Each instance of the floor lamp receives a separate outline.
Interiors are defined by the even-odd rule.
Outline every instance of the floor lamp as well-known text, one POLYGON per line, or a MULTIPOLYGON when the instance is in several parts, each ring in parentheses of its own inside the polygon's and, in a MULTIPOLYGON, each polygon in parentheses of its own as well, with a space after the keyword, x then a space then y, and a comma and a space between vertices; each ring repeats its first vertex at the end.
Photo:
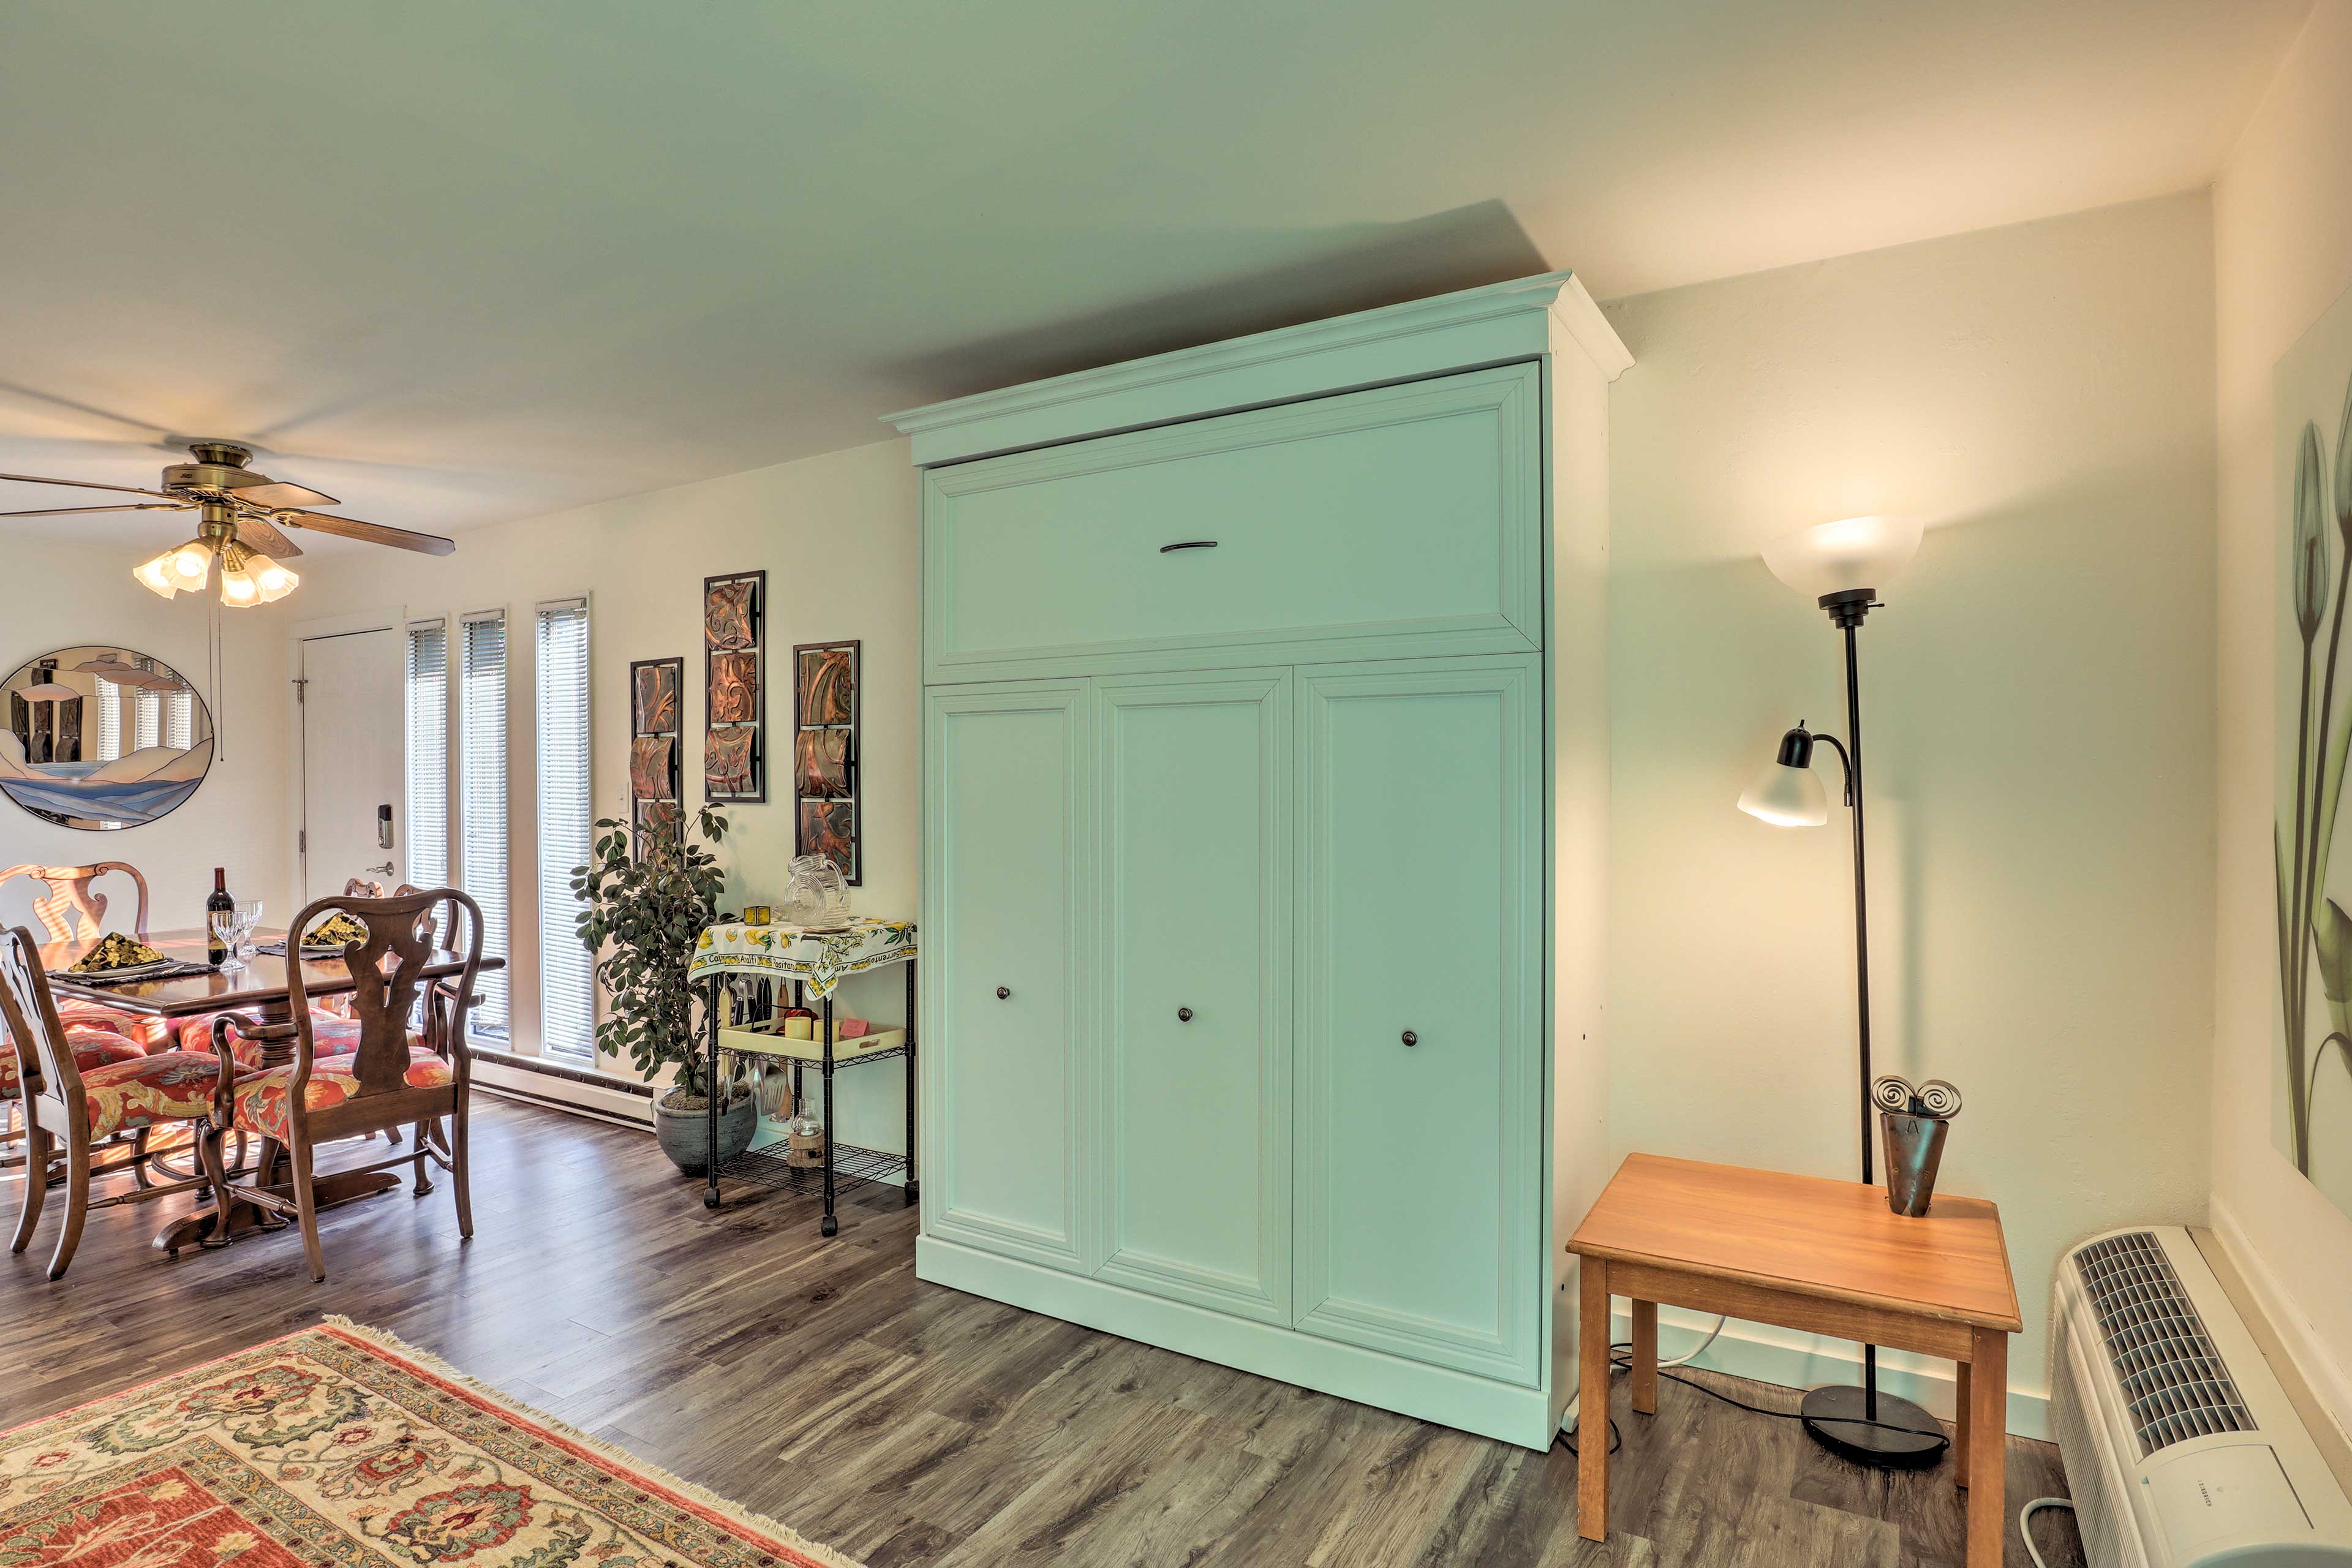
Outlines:
MULTIPOLYGON (((1871 1021, 1867 935, 1864 763, 1858 682, 1857 634, 1881 590, 1909 562, 1922 540, 1918 522, 1865 516, 1822 524, 1774 542, 1762 552, 1767 567, 1786 585, 1814 599, 1843 635, 1847 714, 1846 740, 1809 731, 1802 722, 1783 735, 1775 761, 1738 800, 1742 810, 1777 826, 1814 826, 1828 821, 1827 795, 1810 764, 1817 744, 1827 744, 1839 754, 1843 774, 1843 801, 1851 811, 1859 1061, 1857 1089, 1862 1181, 1874 1183, 1871 1021)), ((1828 1386, 1809 1391, 1802 1403, 1803 1425, 1817 1442, 1850 1460, 1883 1468, 1935 1464, 1949 1443, 1940 1424, 1918 1405, 1879 1391, 1875 1346, 1865 1346, 1863 1386, 1828 1386)))

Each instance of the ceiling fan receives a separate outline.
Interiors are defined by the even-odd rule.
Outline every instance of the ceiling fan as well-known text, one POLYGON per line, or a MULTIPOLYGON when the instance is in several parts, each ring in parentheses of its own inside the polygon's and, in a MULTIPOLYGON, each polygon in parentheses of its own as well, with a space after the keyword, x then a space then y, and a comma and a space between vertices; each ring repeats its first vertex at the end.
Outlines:
POLYGON ((61 486, 154 498, 147 500, 0 512, 0 518, 154 510, 196 511, 198 536, 133 568, 133 578, 164 598, 205 590, 215 558, 221 566, 220 602, 229 607, 251 607, 284 597, 299 581, 282 563, 303 553, 282 529, 307 530, 436 555, 451 554, 456 546, 450 539, 308 510, 340 504, 334 498, 299 485, 275 480, 248 468, 251 449, 230 442, 204 440, 186 444, 194 461, 164 467, 160 489, 0 472, 0 480, 61 486))

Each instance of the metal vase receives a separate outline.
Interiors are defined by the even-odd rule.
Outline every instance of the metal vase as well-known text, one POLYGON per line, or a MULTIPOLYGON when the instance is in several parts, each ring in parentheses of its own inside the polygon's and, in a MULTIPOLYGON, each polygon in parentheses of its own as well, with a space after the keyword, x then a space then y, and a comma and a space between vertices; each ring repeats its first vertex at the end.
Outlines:
POLYGON ((1886 1187, 1890 1206, 1896 1215, 1918 1218, 1928 1212, 1949 1123, 1948 1120, 1894 1111, 1881 1111, 1886 1187))

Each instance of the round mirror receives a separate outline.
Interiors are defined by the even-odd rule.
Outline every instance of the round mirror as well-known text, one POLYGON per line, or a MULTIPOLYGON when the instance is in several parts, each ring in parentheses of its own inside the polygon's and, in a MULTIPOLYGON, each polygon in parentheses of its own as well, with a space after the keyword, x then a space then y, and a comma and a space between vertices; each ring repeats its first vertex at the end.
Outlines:
POLYGON ((0 789, 16 804, 50 822, 79 829, 115 830, 155 821, 194 795, 211 765, 215 737, 208 707, 185 679, 161 661, 127 649, 90 645, 60 649, 29 660, 6 679, 0 731, 0 789))

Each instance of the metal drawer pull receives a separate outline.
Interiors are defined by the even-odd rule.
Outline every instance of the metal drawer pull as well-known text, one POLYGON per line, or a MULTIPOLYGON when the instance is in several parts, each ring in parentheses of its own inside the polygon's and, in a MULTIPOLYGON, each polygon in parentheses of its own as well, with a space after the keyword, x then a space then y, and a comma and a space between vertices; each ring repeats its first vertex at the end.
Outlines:
POLYGON ((1416 1032, 1408 1028, 1402 1034, 1402 1043, 1408 1047, 1418 1046, 1418 1037, 1416 1032))
POLYGON ((1180 1022, 1190 1022, 1193 1016, 1193 1011, 1188 1006, 1181 1006, 1176 1013, 1180 1022))
POLYGON ((1009 988, 1000 985, 995 990, 995 994, 998 1000, 1008 999, 1011 994, 1009 988))
POLYGON ((1168 543, 1160 547, 1160 552, 1164 553, 1180 551, 1201 549, 1213 549, 1218 547, 1218 542, 1213 540, 1196 540, 1168 543))

